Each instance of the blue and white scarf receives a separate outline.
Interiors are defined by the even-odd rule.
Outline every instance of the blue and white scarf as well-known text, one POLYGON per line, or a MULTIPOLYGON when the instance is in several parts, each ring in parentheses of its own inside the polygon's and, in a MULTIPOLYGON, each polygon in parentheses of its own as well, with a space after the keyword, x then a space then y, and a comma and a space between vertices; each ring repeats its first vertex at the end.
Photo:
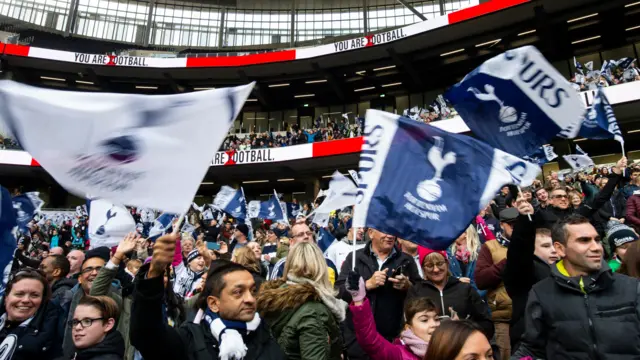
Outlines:
POLYGON ((194 323, 198 324, 203 319, 208 325, 212 334, 219 344, 219 360, 242 360, 246 355, 248 349, 244 342, 243 337, 254 331, 260 326, 261 319, 256 311, 254 318, 249 322, 245 322, 226 320, 220 318, 218 314, 207 308, 206 311, 199 310, 194 323))
MULTIPOLYGON (((11 360, 13 356, 14 352, 17 347, 18 343, 18 339, 17 335, 13 334, 8 334, 0 344, 0 360, 11 360)), ((0 318, 0 333, 4 328, 8 319, 6 311, 0 318)), ((18 327, 24 327, 28 326, 35 316, 32 317, 22 322, 18 327)))

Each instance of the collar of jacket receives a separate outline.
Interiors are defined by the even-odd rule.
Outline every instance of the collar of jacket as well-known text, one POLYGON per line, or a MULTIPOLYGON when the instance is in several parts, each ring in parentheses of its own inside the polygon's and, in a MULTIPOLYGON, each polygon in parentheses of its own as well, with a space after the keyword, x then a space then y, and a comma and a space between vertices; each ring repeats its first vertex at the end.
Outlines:
MULTIPOLYGON (((445 285, 443 289, 443 291, 450 287, 451 287, 459 283, 462 283, 457 278, 453 276, 449 276, 445 285)), ((431 287, 437 290, 438 291, 440 291, 436 285, 432 282, 429 280, 423 280, 422 283, 431 287)))
MULTIPOLYGON (((371 240, 366 243, 366 244, 364 248, 364 252, 367 256, 371 258, 376 259, 378 258, 377 254, 372 250, 372 242, 371 240)), ((385 262, 390 259, 392 259, 398 256, 399 256, 400 252, 396 249, 396 244, 392 249, 391 253, 385 261, 385 262)))
POLYGON ((563 260, 561 260, 551 267, 551 274, 558 285, 571 290, 579 292, 583 294, 587 294, 607 289, 613 283, 613 274, 607 263, 604 260, 600 269, 586 276, 581 276, 571 277, 565 268, 563 260))

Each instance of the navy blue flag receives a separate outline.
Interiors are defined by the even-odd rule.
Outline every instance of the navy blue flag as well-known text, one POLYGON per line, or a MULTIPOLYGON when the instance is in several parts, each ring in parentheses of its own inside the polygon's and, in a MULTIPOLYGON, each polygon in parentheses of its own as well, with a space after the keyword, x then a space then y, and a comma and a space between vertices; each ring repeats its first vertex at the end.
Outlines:
POLYGON ((432 249, 445 249, 465 230, 481 209, 487 206, 500 188, 506 184, 529 186, 540 172, 539 167, 468 136, 450 133, 432 126, 392 114, 368 109, 366 116, 364 139, 359 165, 359 176, 360 180, 353 222, 353 227, 370 227, 432 249))
POLYGON ((277 197, 273 196, 267 201, 262 202, 258 201, 251 201, 248 206, 249 208, 247 215, 248 218, 255 218, 275 220, 285 220, 285 215, 283 211, 279 201, 277 197))
POLYGON ((39 197, 39 192, 31 192, 13 197, 12 202, 19 230, 24 233, 28 232, 27 224, 33 219, 35 213, 39 211, 44 203, 39 197))
POLYGON ((542 55, 534 46, 527 46, 505 52, 487 61, 470 73, 461 81, 446 92, 445 96, 458 112, 464 121, 476 136, 491 146, 520 157, 535 153, 538 148, 559 134, 566 138, 574 138, 579 130, 584 108, 578 94, 571 85, 542 55))
POLYGON ((559 156, 555 152, 553 146, 546 144, 539 148, 536 152, 528 156, 523 156, 522 158, 527 161, 535 163, 541 166, 542 165, 557 158, 559 156))
POLYGON ((324 227, 320 227, 318 234, 317 244, 323 253, 327 250, 332 243, 336 240, 334 236, 324 227))
POLYGON ((153 225, 149 231, 149 239, 154 241, 161 236, 167 233, 169 233, 173 231, 171 224, 173 220, 178 216, 170 213, 162 213, 158 218, 154 220, 153 225))
POLYGON ((300 212, 301 208, 300 204, 292 203, 287 203, 289 202, 285 203, 287 213, 287 217, 295 219, 297 217, 300 212))
POLYGON ((227 186, 223 186, 214 199, 214 206, 234 218, 242 220, 247 219, 247 204, 242 189, 237 189, 227 186))
POLYGON ((0 187, 0 269, 2 269, 2 280, 0 283, 0 301, 4 296, 6 286, 13 262, 14 253, 17 247, 17 242, 12 230, 17 226, 17 221, 11 197, 9 192, 5 187, 0 187))
POLYGON ((622 137, 622 133, 618 125, 613 109, 604 93, 602 86, 598 90, 594 97, 593 106, 587 110, 579 132, 579 135, 586 138, 598 140, 607 139, 614 139, 621 143, 625 143, 622 137))

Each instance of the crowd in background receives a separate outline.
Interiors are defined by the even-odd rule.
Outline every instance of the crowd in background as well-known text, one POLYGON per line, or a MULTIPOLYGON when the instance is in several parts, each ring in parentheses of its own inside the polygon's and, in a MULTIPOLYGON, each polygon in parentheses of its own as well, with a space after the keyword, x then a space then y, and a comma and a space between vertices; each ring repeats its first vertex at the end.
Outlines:
POLYGON ((640 276, 640 166, 621 160, 613 166, 561 177, 554 171, 528 188, 503 187, 495 199, 472 220, 467 229, 445 250, 428 249, 373 229, 356 229, 351 226, 352 208, 333 211, 327 228, 320 228, 304 217, 324 199, 305 205, 301 215, 281 222, 255 219, 248 225, 215 209, 191 209, 185 217, 190 230, 149 238, 149 221, 156 216, 134 208, 129 209, 139 225, 137 232, 126 235, 115 248, 91 248, 86 215, 58 223, 33 219, 21 236, 0 312, 0 340, 11 355, 7 359, 375 359, 416 359, 439 360, 472 359, 616 359, 640 357, 640 331, 638 283, 640 276), (328 243, 321 239, 329 233, 334 240, 328 243), (213 210, 205 221, 205 210, 213 210))

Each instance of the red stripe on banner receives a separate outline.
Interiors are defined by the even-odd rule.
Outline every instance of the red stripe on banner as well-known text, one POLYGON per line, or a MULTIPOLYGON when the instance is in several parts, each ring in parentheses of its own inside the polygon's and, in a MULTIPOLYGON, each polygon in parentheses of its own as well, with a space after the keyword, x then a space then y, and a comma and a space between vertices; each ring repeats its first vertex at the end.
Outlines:
POLYGON ((32 158, 30 166, 38 167, 42 167, 41 166, 34 158, 32 158))
POLYGON ((363 142, 363 137, 353 138, 313 143, 312 157, 319 157, 355 153, 360 152, 363 142))
POLYGON ((4 43, 0 43, 0 54, 4 53, 5 48, 5 44, 4 43))
POLYGON ((529 2, 531 0, 494 0, 467 8, 448 14, 449 24, 452 24, 464 21, 508 8, 514 6, 529 2))
POLYGON ((227 67, 251 65, 267 63, 279 62, 295 60, 296 56, 296 51, 294 49, 289 50, 266 53, 241 56, 215 57, 199 57, 187 58, 187 63, 186 67, 227 67))
POLYGON ((4 54, 7 55, 12 55, 17 56, 28 57, 30 46, 19 45, 13 44, 5 44, 4 50, 4 54))

